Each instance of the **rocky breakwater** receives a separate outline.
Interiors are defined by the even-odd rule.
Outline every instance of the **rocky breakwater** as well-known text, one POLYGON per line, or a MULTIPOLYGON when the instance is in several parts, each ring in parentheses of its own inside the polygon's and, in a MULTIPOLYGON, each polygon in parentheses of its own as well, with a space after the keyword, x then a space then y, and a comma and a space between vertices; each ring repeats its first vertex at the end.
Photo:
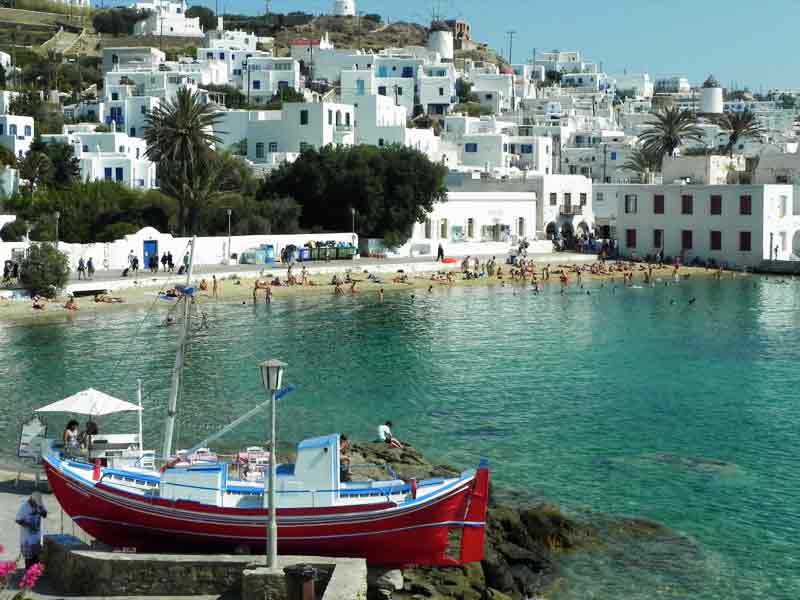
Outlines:
MULTIPOLYGON (((388 597, 387 588, 395 587, 390 596, 396 600, 406 599, 513 600, 548 596, 565 584, 558 564, 570 553, 602 551, 606 545, 618 545, 621 538, 632 540, 674 536, 665 526, 644 520, 615 518, 603 515, 579 516, 567 515, 557 506, 520 491, 505 490, 492 485, 488 515, 485 557, 482 562, 454 568, 417 568, 404 570, 401 578, 398 573, 383 575, 378 586, 377 573, 373 574, 370 591, 372 599, 388 597)), ((459 470, 449 465, 434 464, 413 448, 393 449, 384 444, 362 443, 353 445, 353 464, 389 465, 401 479, 457 476, 459 470)), ((368 477, 376 479, 385 478, 380 469, 375 469, 368 477)))

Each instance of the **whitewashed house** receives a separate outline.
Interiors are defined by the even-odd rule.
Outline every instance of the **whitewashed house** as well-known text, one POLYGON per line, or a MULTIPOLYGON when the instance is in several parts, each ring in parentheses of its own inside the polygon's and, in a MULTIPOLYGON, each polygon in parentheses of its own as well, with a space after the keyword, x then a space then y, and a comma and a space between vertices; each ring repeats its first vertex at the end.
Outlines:
POLYGON ((685 185, 669 183, 662 185, 596 185, 595 193, 603 195, 603 201, 617 205, 613 219, 621 253, 627 257, 645 257, 663 251, 664 257, 679 257, 686 263, 711 260, 737 266, 757 267, 762 261, 774 259, 786 260, 800 253, 800 211, 793 201, 794 188, 789 185, 685 185))
POLYGON ((260 37, 251 32, 236 30, 224 30, 223 16, 217 14, 217 27, 205 32, 204 48, 222 48, 239 51, 257 51, 259 45, 266 46, 272 46, 274 39, 270 37, 260 37))
MULTIPOLYGON (((75 156, 80 163, 81 179, 85 181, 96 181, 100 180, 115 181, 135 189, 148 190, 156 187, 156 164, 145 157, 147 145, 143 139, 131 137, 122 132, 91 132, 74 131, 61 134, 43 135, 41 140, 45 143, 60 142, 73 146, 75 156)), ((68 132, 70 126, 65 126, 68 132)))
POLYGON ((289 57, 280 58, 270 57, 254 57, 246 59, 245 67, 246 71, 243 82, 243 91, 253 104, 265 104, 275 95, 286 89, 301 90, 303 85, 300 73, 300 65, 298 61, 289 57))
POLYGON ((140 36, 170 36, 203 38, 204 36, 199 17, 189 19, 185 14, 189 7, 185 0, 174 2, 170 0, 141 0, 132 5, 134 9, 151 12, 150 17, 135 24, 134 29, 134 34, 140 36))
POLYGON ((0 116, 0 145, 4 146, 8 149, 19 159, 23 158, 27 153, 34 138, 34 121, 33 117, 6 114, 0 116))
POLYGON ((150 47, 107 47, 103 49, 102 60, 102 69, 104 74, 114 71, 131 69, 148 71, 153 70, 158 70, 159 66, 166 62, 166 54, 162 51, 156 48, 150 47))

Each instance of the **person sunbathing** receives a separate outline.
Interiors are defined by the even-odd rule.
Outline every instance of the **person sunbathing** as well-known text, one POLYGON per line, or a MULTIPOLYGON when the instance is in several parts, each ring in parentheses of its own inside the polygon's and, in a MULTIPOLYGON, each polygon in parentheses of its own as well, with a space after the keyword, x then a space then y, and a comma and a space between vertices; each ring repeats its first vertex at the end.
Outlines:
POLYGON ((45 309, 45 305, 43 299, 39 296, 34 296, 32 305, 32 309, 37 310, 43 310, 45 309))
POLYGON ((75 311, 79 310, 79 308, 77 302, 73 299, 75 298, 69 298, 65 304, 64 309, 71 311, 75 311))
POLYGON ((119 297, 113 297, 107 294, 97 294, 94 298, 95 303, 124 303, 123 298, 119 297))

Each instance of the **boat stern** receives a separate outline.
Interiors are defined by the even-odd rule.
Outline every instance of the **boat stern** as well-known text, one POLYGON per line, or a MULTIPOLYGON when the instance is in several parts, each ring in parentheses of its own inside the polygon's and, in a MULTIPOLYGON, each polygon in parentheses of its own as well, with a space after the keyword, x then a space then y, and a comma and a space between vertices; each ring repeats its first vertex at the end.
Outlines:
POLYGON ((474 480, 468 503, 464 522, 459 559, 459 563, 463 564, 480 561, 484 559, 485 534, 489 494, 489 482, 490 478, 489 463, 487 459, 481 459, 474 480))

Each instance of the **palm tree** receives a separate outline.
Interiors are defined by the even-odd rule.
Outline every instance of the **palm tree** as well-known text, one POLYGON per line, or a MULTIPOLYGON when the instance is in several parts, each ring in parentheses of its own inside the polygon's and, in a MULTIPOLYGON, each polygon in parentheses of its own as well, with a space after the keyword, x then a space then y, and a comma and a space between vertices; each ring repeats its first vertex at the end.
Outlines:
POLYGON ((45 153, 33 151, 35 152, 29 152, 19 164, 19 174, 22 179, 28 180, 29 184, 29 192, 33 195, 34 188, 44 183, 51 174, 53 165, 49 157, 45 153))
POLYGON ((652 114, 653 119, 647 124, 651 126, 638 137, 645 151, 653 154, 661 159, 665 156, 673 156, 677 148, 688 141, 698 141, 702 139, 703 131, 697 124, 695 115, 689 111, 668 107, 652 114))
POLYGON ((202 103, 199 94, 182 87, 177 93, 175 99, 163 102, 147 116, 144 137, 147 143, 147 158, 159 164, 161 184, 178 200, 178 228, 185 233, 185 213, 192 200, 195 177, 202 174, 211 151, 212 144, 218 144, 222 141, 212 132, 222 117, 210 105, 202 103))
POLYGON ((630 154, 627 160, 622 167, 622 170, 634 172, 638 174, 642 182, 646 182, 646 174, 657 171, 660 167, 660 158, 656 155, 642 148, 636 148, 630 154))
POLYGON ((748 110, 739 113, 733 112, 726 113, 716 118, 715 122, 728 136, 728 141, 725 148, 731 158, 733 155, 733 150, 739 140, 758 138, 765 133, 765 129, 758 120, 755 114, 748 110))

